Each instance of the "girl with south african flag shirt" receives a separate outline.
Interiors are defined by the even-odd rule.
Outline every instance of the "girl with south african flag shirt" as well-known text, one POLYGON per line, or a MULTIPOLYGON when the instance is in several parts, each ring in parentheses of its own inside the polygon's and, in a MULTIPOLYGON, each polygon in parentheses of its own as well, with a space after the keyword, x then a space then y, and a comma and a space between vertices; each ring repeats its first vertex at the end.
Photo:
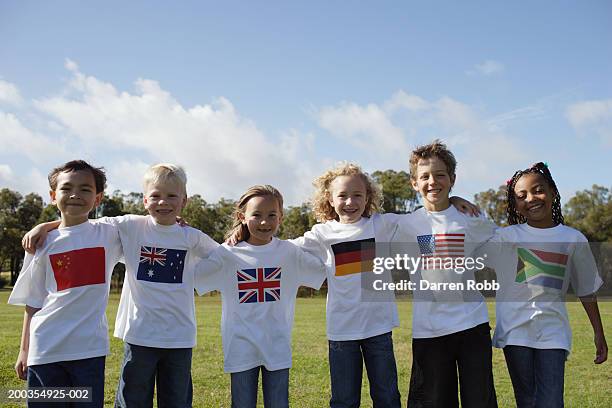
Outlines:
POLYGON ((493 240, 482 252, 489 254, 489 264, 495 268, 500 285, 496 298, 496 327, 492 345, 503 349, 514 390, 517 407, 545 406, 563 407, 564 373, 565 361, 571 349, 571 333, 565 301, 566 293, 570 284, 582 303, 593 328, 596 353, 595 364, 603 363, 607 358, 607 346, 595 293, 603 283, 598 273, 596 264, 587 240, 582 233, 563 224, 559 192, 546 164, 538 163, 527 169, 516 173, 508 182, 508 219, 510 226, 498 230, 493 240))

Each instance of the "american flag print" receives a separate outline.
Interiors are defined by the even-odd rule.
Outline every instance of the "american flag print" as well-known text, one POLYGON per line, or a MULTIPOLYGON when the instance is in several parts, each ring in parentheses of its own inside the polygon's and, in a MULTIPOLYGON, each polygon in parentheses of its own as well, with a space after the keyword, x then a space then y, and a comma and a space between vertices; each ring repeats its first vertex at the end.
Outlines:
POLYGON ((421 257, 423 261, 422 265, 422 269, 443 269, 438 266, 442 264, 447 265, 447 258, 460 258, 464 256, 464 252, 465 234, 461 233, 449 233, 445 234, 433 234, 417 236, 417 240, 421 257))
POLYGON ((281 267, 260 267, 258 268, 253 268, 237 270, 238 294, 239 303, 257 303, 277 301, 280 300, 281 290, 281 267))
POLYGON ((137 275, 137 280, 161 283, 181 284, 183 281, 183 273, 185 260, 187 251, 183 250, 142 246, 140 250, 140 257, 137 275))

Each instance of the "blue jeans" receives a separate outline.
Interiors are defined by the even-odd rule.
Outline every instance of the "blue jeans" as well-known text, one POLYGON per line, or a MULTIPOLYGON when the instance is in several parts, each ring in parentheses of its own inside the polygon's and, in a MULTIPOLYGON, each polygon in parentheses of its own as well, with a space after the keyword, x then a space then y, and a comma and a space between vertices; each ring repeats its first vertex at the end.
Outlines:
POLYGON ((514 390, 517 408, 559 408, 564 406, 563 398, 564 384, 564 371, 567 354, 566 350, 560 349, 537 349, 528 347, 511 345, 503 348, 504 353, 514 390))
POLYGON ((129 408, 152 407, 155 383, 157 382, 157 404, 159 408, 170 407, 183 408, 192 406, 192 391, 191 370, 192 348, 157 348, 141 346, 125 343, 124 348, 125 353, 116 396, 115 407, 129 408))
POLYGON ((231 373, 231 390, 232 408, 255 408, 257 404, 258 381, 260 368, 262 373, 262 383, 264 402, 264 408, 289 408, 288 390, 289 382, 289 368, 271 371, 262 366, 259 366, 242 372, 231 373))
POLYGON ((360 340, 340 341, 329 341, 329 356, 331 383, 331 393, 330 408, 355 408, 360 406, 361 390, 363 367, 364 361, 370 385, 370 395, 372 399, 374 408, 381 408, 400 407, 401 405, 397 381, 397 371, 393 348, 392 334, 389 332, 384 334, 360 340))
POLYGON ((39 365, 28 366, 27 381, 28 388, 37 387, 91 387, 91 395, 92 399, 90 403, 46 402, 28 402, 28 407, 39 407, 52 406, 56 408, 81 407, 104 407, 104 402, 105 356, 91 358, 78 360, 57 362, 39 365))

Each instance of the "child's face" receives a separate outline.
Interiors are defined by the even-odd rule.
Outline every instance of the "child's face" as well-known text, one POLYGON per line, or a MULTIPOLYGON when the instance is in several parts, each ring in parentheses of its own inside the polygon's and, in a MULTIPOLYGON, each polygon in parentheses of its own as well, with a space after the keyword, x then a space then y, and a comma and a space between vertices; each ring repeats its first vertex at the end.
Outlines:
POLYGON ((515 198, 515 206, 517 210, 527 221, 529 225, 539 228, 549 228, 553 226, 552 210, 552 206, 555 194, 554 192, 541 174, 533 173, 528 173, 520 177, 517 181, 514 188, 515 198))
POLYGON ((423 203, 425 208, 430 211, 441 211, 447 209, 450 205, 449 196, 450 190, 454 184, 454 178, 449 175, 445 163, 437 157, 433 157, 425 159, 419 159, 417 167, 416 179, 412 180, 412 185, 415 190, 419 192, 423 199, 423 203))
POLYGON ((345 224, 351 224, 359 221, 364 213, 367 202, 367 190, 364 182, 361 177, 354 175, 349 176, 337 176, 330 184, 330 197, 329 201, 337 214, 338 214, 340 223, 345 224))
POLYGON ((168 181, 151 183, 146 186, 146 190, 143 198, 144 206, 157 223, 163 225, 172 225, 176 223, 176 217, 179 216, 186 203, 186 197, 182 185, 174 181, 170 180, 168 181))
POLYGON ((278 230, 282 219, 281 211, 280 210, 278 200, 272 196, 267 195, 265 196, 257 196, 250 199, 247 203, 244 214, 239 215, 241 219, 247 226, 250 236, 247 242, 253 245, 264 245, 269 243, 278 230))
POLYGON ((62 217, 62 221, 61 226, 70 226, 77 225, 86 221, 90 212, 99 205, 102 198, 103 192, 96 193, 95 180, 91 171, 83 170, 78 171, 63 172, 58 175, 57 180, 57 185, 55 190, 50 191, 50 195, 52 203, 57 206, 61 213, 62 217))

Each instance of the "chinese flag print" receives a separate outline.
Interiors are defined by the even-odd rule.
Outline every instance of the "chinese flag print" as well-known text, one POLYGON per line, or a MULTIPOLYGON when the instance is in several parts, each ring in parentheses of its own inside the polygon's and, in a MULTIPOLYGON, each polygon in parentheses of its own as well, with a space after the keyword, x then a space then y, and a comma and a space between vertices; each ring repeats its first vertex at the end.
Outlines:
POLYGON ((58 291, 64 290, 76 287, 99 284, 105 283, 105 251, 103 247, 97 247, 93 248, 87 248, 54 254, 49 256, 56 282, 58 291))

